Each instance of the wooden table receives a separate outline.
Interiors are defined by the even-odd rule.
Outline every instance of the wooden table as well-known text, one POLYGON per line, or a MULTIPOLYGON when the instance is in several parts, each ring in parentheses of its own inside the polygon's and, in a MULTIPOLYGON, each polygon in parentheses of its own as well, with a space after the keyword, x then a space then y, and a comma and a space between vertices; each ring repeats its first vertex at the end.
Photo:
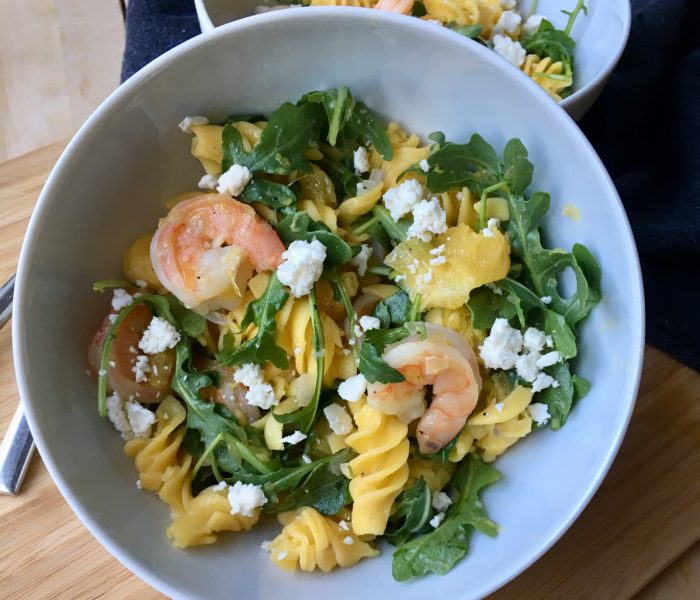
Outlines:
MULTIPOLYGON (((534 566, 491 598, 495 600, 510 598, 602 598, 629 598, 638 593, 640 599, 700 598, 700 543, 700 533, 700 375, 653 348, 647 347, 639 399, 625 441, 608 477, 586 510, 566 535, 534 566)), ((34 457, 20 497, 0 497, 0 598, 24 599, 85 598, 159 598, 163 597, 125 569, 98 544, 75 517, 52 482, 38 456, 34 457)), ((34 202, 63 145, 58 143, 0 164, 0 282, 14 273, 19 249, 34 202)), ((4 432, 18 402, 11 357, 10 328, 0 330, 0 432, 4 432)))

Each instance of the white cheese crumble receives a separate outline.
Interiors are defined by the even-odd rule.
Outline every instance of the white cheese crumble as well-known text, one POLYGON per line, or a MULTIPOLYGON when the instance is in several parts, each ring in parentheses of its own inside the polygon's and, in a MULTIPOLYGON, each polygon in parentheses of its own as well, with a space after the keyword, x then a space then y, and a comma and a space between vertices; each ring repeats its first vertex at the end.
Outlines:
POLYGON ((550 296, 544 296, 540 298, 540 302, 541 302, 546 305, 550 304, 552 301, 552 297, 550 296))
POLYGON ((264 505, 268 501, 261 487, 253 484, 247 484, 237 481, 228 489, 228 500, 231 508, 230 513, 233 515, 239 514, 246 517, 252 517, 256 509, 264 505))
POLYGON ((535 379, 532 385, 533 394, 549 387, 557 388, 560 384, 550 376, 542 372, 540 372, 535 379))
POLYGON ((495 237, 495 234, 492 229, 486 227, 482 229, 481 233, 486 237, 491 238, 495 237))
POLYGON ((432 270, 431 270, 426 273, 425 274, 423 277, 424 282, 429 283, 432 281, 433 275, 432 270))
POLYGON ((424 173, 428 173, 430 169, 427 159, 423 159, 418 163, 419 167, 424 173))
POLYGON ((354 151, 353 156, 353 161, 355 172, 358 175, 366 173, 370 170, 369 156, 366 147, 360 146, 354 151))
POLYGON ((522 17, 517 12, 509 10, 505 10, 501 15, 493 30, 493 34, 501 34, 506 33, 510 34, 515 33, 522 21, 522 17))
POLYGON ((443 264, 445 264, 447 261, 446 257, 443 254, 442 256, 438 256, 429 260, 429 264, 432 266, 437 266, 443 264))
POLYGON ((234 164, 224 173, 220 175, 216 189, 219 193, 234 196, 238 196, 246 187, 252 178, 252 174, 247 167, 236 164, 234 164))
POLYGON ((486 367, 492 369, 500 369, 507 370, 513 368, 515 365, 522 347, 523 339, 521 332, 511 327, 506 319, 498 317, 495 321, 489 334, 479 348, 481 357, 486 367))
POLYGON ((174 326, 164 319, 157 317, 153 317, 147 328, 144 332, 137 346, 147 354, 154 354, 166 351, 165 350, 174 348, 180 339, 180 335, 174 326))
POLYGON ((260 548, 267 552, 270 552, 270 547, 272 543, 272 540, 266 540, 262 542, 260 548))
POLYGON ((383 200, 386 207, 389 211, 393 220, 397 221, 406 214, 410 213, 421 200, 423 196, 423 189, 420 183, 414 179, 409 179, 397 186, 386 191, 383 195, 383 200))
POLYGON ((360 373, 351 377, 350 377, 341 383, 338 388, 338 393, 340 397, 348 402, 358 402, 364 393, 365 393, 368 383, 364 376, 360 373))
POLYGON ((281 443, 286 444, 294 445, 302 441, 308 436, 300 431, 296 431, 291 434, 287 436, 281 438, 281 443))
POLYGON ((219 175, 204 174, 206 175, 202 176, 198 183, 198 188, 202 190, 215 190, 219 182, 219 175))
POLYGON ((354 542, 352 536, 347 536, 343 538, 343 544, 348 545, 352 545, 354 542))
POLYGON ((151 367, 149 363, 149 358, 145 355, 138 355, 135 360, 134 366, 132 367, 132 371, 135 375, 135 382, 139 383, 147 381, 147 374, 151 372, 151 367))
POLYGON ((537 366, 541 369, 548 367, 560 362, 561 358, 560 353, 556 351, 552 351, 540 356, 537 360, 537 366))
POLYGON ((523 338, 523 347, 529 352, 540 352, 544 347, 546 339, 544 332, 534 327, 530 327, 525 332, 523 338))
POLYGON ((447 515, 443 512, 439 512, 431 519, 429 523, 433 528, 437 528, 443 521, 447 515))
POLYGON ((366 244, 362 244, 360 252, 351 260, 351 264, 357 266, 358 275, 363 276, 366 274, 368 261, 371 256, 373 251, 371 247, 366 244))
POLYGON ((515 66, 520 67, 525 61, 526 51, 519 42, 513 40, 507 36, 498 34, 492 37, 494 51, 515 66))
POLYGON ((121 288, 116 288, 113 293, 113 297, 111 303, 112 308, 116 311, 119 311, 132 303, 133 299, 131 295, 125 290, 121 288))
POLYGON ((486 286, 489 289, 496 295, 500 296, 503 295, 503 290, 499 287, 496 285, 492 283, 487 283, 486 286))
POLYGON ((550 348, 554 346, 554 343, 551 335, 547 335, 545 338, 545 345, 550 348))
POLYGON ((499 412, 502 412, 504 407, 504 402, 501 401, 494 404, 494 408, 499 412))
POLYGON ((302 457, 302 461, 307 464, 309 464, 313 461, 312 460, 307 454, 303 454, 302 457))
POLYGON ((311 290, 314 284, 321 276, 326 255, 326 247, 320 242, 314 238, 311 242, 300 240, 293 241, 282 255, 283 261, 277 269, 277 276, 281 283, 289 287, 294 297, 299 298, 308 294, 311 290))
POLYGON ((118 317, 118 315, 116 314, 110 314, 108 317, 110 323, 114 324, 116 321, 118 317))
POLYGON ((201 126, 209 124, 209 120, 205 117, 196 115, 198 116, 187 116, 179 123, 179 127, 183 132, 188 133, 192 133, 192 128, 195 126, 201 126))
POLYGON ((278 402, 275 396, 272 386, 264 381, 262 368, 258 365, 253 363, 245 363, 239 367, 234 371, 233 378, 236 383, 240 383, 248 388, 245 395, 246 402, 251 405, 267 410, 275 406, 278 402))
POLYGON ((137 279, 136 281, 135 279, 135 284, 140 288, 147 288, 147 284, 148 285, 144 280, 137 279))
POLYGON ((413 222, 409 228, 407 234, 408 238, 417 238, 425 242, 429 242, 433 234, 439 234, 444 233, 447 229, 446 218, 446 214, 436 198, 431 198, 433 199, 420 201, 413 209, 413 222))
POLYGON ((523 25, 522 30, 525 35, 532 35, 538 31, 544 17, 541 15, 530 15, 527 19, 523 25))
POLYGON ((213 491, 224 491, 227 489, 228 485, 225 481, 222 481, 217 484, 211 487, 212 492, 213 491))
POLYGON ((526 381, 531 383, 535 381, 541 370, 537 366, 538 353, 528 353, 519 356, 516 362, 516 370, 519 377, 526 381))
POLYGON ((381 322, 379 318, 365 315, 360 317, 359 324, 363 331, 367 331, 381 328, 381 322))
POLYGON ((335 434, 344 435, 349 434, 353 427, 353 423, 352 419, 343 406, 335 403, 324 408, 324 413, 331 429, 335 434))
POLYGON ((440 513, 446 512, 449 507, 452 503, 451 498, 444 492, 440 491, 433 494, 432 504, 433 508, 440 513))
POLYGON ((445 244, 441 244, 441 245, 437 247, 430 250, 429 252, 431 256, 439 256, 443 254, 445 249, 445 244))
POLYGON ((137 481, 136 479, 136 485, 137 489, 142 490, 143 488, 142 482, 139 478, 137 481))
POLYGON ((489 229, 494 228, 499 228, 500 224, 500 220, 496 218, 489 218, 487 222, 487 226, 489 229))
POLYGON ((535 423, 540 426, 545 425, 549 420, 551 416, 548 410, 548 406, 543 403, 533 403, 528 406, 527 410, 530 416, 535 423))
POLYGON ((120 396, 115 392, 106 399, 107 416, 123 439, 127 441, 135 438, 146 437, 150 435, 151 429, 156 420, 155 414, 138 403, 131 401, 123 402, 120 396))
POLYGON ((348 522, 344 520, 342 520, 339 522, 339 526, 341 530, 345 531, 349 531, 350 529, 348 522))

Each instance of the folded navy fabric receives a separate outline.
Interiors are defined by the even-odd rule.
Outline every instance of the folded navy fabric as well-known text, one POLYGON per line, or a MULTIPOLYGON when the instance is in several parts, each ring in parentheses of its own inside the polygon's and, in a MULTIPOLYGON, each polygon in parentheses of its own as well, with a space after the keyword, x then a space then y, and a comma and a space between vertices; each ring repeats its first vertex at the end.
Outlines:
MULTIPOLYGON (((631 37, 623 57, 603 95, 581 124, 614 179, 630 219, 639 251, 644 279, 647 315, 647 341, 700 371, 700 345, 695 338, 700 332, 700 94, 700 4, 695 0, 632 0, 633 16, 631 37)), ((122 76, 123 80, 165 51, 200 32, 192 0, 130 0, 127 13, 127 37, 122 76)), ((605 268, 605 256, 599 260, 605 268)))

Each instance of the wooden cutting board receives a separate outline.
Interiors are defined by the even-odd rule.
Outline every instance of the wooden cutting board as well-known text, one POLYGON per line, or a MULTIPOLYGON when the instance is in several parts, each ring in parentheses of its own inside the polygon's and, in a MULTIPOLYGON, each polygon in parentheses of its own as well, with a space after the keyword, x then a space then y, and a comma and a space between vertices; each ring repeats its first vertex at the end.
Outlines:
MULTIPOLYGON (((535 565, 495 595, 492 600, 512 598, 628 598, 636 594, 700 537, 700 375, 648 346, 638 402, 623 446, 601 489, 569 532, 535 565)), ((0 598, 24 599, 85 598, 163 598, 160 594, 128 572, 99 545, 75 517, 52 482, 38 456, 34 457, 20 497, 0 497, 0 598)), ((14 272, 22 238, 33 206, 43 184, 63 145, 58 143, 0 165, 0 283, 14 272)), ((0 330, 0 433, 5 431, 18 402, 11 357, 10 328, 0 330)), ((653 585, 655 598, 682 597, 679 586, 653 585)), ((700 554, 693 552, 681 569, 697 568, 700 554)))

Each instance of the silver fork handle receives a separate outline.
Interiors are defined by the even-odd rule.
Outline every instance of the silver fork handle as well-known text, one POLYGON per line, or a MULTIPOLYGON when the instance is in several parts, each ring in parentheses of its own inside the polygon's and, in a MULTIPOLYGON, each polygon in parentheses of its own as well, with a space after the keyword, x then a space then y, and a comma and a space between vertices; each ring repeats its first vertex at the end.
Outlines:
MULTIPOLYGON (((11 421, 0 446, 0 494, 7 494, 14 495, 18 493, 28 467, 34 448, 34 442, 20 402, 11 421)), ((0 327, 4 326, 10 319, 12 312, 12 304, 15 278, 14 274, 0 289, 0 327)))

